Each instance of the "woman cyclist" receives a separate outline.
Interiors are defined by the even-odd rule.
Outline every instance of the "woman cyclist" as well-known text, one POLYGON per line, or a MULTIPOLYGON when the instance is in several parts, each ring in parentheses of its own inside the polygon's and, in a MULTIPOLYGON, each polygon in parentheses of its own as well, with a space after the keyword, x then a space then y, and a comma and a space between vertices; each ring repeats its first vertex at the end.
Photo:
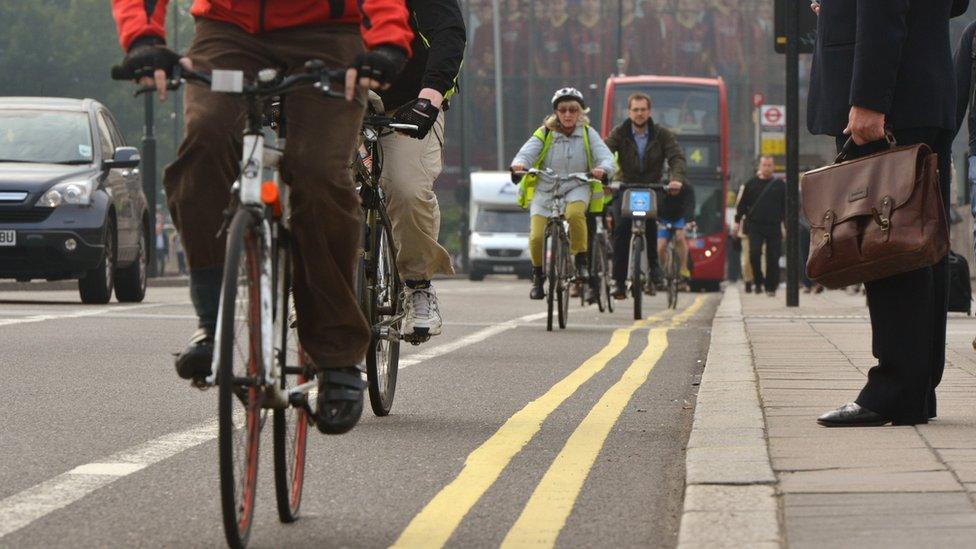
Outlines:
MULTIPOLYGON (((569 226, 570 251, 574 256, 579 276, 583 279, 589 278, 587 266, 587 231, 585 214, 587 210, 598 212, 604 207, 601 181, 613 175, 615 165, 613 155, 595 130, 590 127, 583 94, 574 88, 563 88, 556 91, 551 101, 553 112, 520 149, 511 164, 511 171, 516 175, 523 174, 530 166, 541 170, 552 169, 556 174, 588 173, 597 181, 575 187, 565 195, 566 203, 565 216, 569 226)), ((533 284, 530 299, 544 299, 543 248, 544 235, 549 211, 545 205, 552 197, 552 186, 542 178, 527 176, 522 178, 519 187, 519 202, 524 207, 530 207, 531 223, 529 240, 530 254, 533 267, 533 284)), ((591 298, 596 290, 591 279, 587 287, 587 299, 591 298)))

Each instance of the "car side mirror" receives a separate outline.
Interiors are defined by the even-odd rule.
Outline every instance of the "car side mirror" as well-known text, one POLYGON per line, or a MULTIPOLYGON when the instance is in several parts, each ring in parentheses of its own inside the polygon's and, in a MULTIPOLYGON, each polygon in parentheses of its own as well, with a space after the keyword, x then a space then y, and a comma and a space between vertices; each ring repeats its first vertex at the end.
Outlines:
POLYGON ((141 159, 138 149, 134 147, 116 147, 112 160, 103 160, 103 169, 126 168, 135 168, 139 166, 141 159))

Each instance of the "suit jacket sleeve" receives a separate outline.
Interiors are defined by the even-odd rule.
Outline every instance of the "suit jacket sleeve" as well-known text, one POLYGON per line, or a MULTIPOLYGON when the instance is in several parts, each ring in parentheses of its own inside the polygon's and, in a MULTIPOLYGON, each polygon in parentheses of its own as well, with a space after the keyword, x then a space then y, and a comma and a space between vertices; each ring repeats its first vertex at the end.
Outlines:
POLYGON ((664 150, 668 163, 671 180, 679 181, 683 183, 687 183, 686 170, 686 161, 682 149, 678 144, 674 134, 667 131, 664 135, 664 150))
POLYGON ((967 11, 969 4, 969 0, 953 0, 950 17, 957 17, 963 15, 967 11))
POLYGON ((466 32, 464 20, 457 0, 423 0, 414 4, 414 16, 417 22, 417 27, 423 39, 427 41, 429 53, 422 83, 423 88, 430 88, 444 94, 455 86, 461 68, 466 42, 466 32))
MULTIPOLYGON (((956 118, 955 131, 959 132, 966 117, 968 107, 971 96, 972 76, 972 43, 976 27, 976 21, 966 28, 955 53, 954 63, 956 75, 957 93, 956 118)), ((973 133, 974 128, 969 126, 969 133, 973 133)))
MULTIPOLYGON (((912 2, 908 0, 857 0, 856 35, 853 74, 849 101, 852 106, 857 106, 888 114, 892 104, 895 86, 901 61, 903 48, 907 39, 907 15, 912 2)), ((926 9, 923 2, 917 2, 921 9, 926 9)))

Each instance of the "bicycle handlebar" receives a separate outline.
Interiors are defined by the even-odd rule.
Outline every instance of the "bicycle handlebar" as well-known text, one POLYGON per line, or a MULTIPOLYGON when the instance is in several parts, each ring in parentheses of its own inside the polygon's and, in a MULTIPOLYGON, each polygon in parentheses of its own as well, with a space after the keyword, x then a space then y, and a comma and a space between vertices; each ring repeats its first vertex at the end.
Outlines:
POLYGON ((388 128, 401 131, 419 131, 419 126, 412 124, 405 124, 396 122, 394 118, 383 116, 374 115, 364 117, 362 125, 373 128, 388 128))
MULTIPOLYGON (((259 71, 257 81, 249 82, 244 79, 242 71, 231 70, 208 72, 186 70, 179 63, 173 67, 172 78, 167 80, 166 89, 171 90, 178 89, 184 81, 207 85, 214 91, 224 93, 239 94, 256 98, 264 98, 280 95, 309 84, 321 90, 327 97, 344 98, 344 94, 332 90, 331 85, 335 82, 344 83, 345 79, 346 69, 330 69, 325 67, 323 62, 316 60, 305 63, 305 72, 291 75, 282 78, 276 69, 264 69, 259 71)), ((113 80, 129 80, 128 76, 120 66, 114 66, 111 71, 113 80)), ((155 86, 139 88, 135 93, 136 96, 157 91, 155 86)))

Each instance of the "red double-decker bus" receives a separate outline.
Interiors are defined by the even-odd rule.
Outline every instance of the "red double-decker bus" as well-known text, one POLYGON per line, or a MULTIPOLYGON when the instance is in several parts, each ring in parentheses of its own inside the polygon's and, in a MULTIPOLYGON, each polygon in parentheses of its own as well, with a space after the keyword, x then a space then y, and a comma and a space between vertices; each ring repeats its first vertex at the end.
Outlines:
POLYGON ((625 76, 609 78, 606 83, 601 124, 603 138, 617 125, 627 118, 627 97, 634 92, 644 92, 652 98, 652 117, 655 123, 671 129, 676 135, 687 161, 687 175, 694 189, 696 202, 694 220, 698 227, 697 238, 689 239, 690 255, 693 263, 691 284, 693 289, 718 290, 725 274, 726 252, 726 199, 728 187, 728 123, 726 90, 722 79, 697 78, 668 76, 625 76))

